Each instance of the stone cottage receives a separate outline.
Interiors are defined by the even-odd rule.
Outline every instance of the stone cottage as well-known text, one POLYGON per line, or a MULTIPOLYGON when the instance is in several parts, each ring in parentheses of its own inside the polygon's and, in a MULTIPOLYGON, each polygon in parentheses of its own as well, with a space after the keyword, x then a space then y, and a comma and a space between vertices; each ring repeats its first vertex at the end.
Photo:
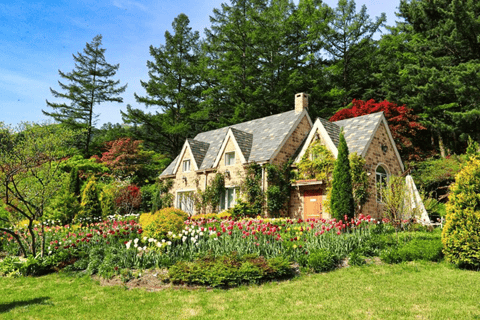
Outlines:
MULTIPOLYGON (((196 214, 192 198, 188 195, 199 190, 204 191, 214 178, 217 172, 225 175, 225 192, 221 196, 220 210, 234 206, 239 195, 238 187, 245 176, 247 165, 253 163, 261 165, 268 163, 282 165, 291 159, 298 163, 310 144, 317 139, 321 140, 336 157, 340 129, 344 128, 345 136, 350 153, 356 152, 366 159, 370 182, 370 193, 375 194, 376 183, 391 174, 401 174, 404 168, 385 118, 382 112, 332 123, 319 117, 313 124, 308 114, 308 96, 303 93, 295 94, 295 106, 294 110, 198 134, 195 138, 186 140, 180 153, 162 173, 159 179, 173 179, 173 185, 170 191, 173 195, 175 206, 191 214, 196 214)), ((324 216, 322 203, 325 199, 325 188, 321 181, 311 181, 293 185, 288 212, 289 216, 305 218, 324 216)), ((364 213, 377 217, 381 214, 381 202, 371 196, 364 207, 364 213)), ((267 189, 267 179, 263 170, 261 184, 263 190, 267 189)))

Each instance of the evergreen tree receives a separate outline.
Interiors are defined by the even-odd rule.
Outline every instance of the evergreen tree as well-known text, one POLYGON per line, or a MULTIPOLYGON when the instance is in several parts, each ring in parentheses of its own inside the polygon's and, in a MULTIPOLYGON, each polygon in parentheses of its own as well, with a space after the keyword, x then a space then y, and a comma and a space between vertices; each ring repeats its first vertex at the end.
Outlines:
POLYGON ((99 198, 99 192, 95 177, 93 175, 87 183, 83 191, 82 196, 81 206, 82 208, 76 217, 77 221, 80 218, 86 219, 99 218, 102 216, 102 211, 101 204, 99 198))
POLYGON ((332 217, 338 220, 342 219, 343 221, 345 215, 349 218, 353 218, 355 211, 355 207, 353 195, 351 172, 348 147, 342 130, 339 138, 338 153, 334 168, 330 205, 332 217))
MULTIPOLYGON (((158 107, 161 111, 154 114, 147 113, 129 107, 126 113, 122 113, 125 122, 139 124, 147 124, 149 130, 144 133, 148 134, 155 133, 156 142, 162 145, 162 151, 173 157, 180 152, 186 138, 191 137, 201 130, 191 116, 197 111, 201 93, 199 65, 199 31, 192 32, 188 18, 185 14, 181 14, 174 19, 172 24, 174 32, 165 31, 165 45, 161 45, 157 48, 150 46, 150 51, 153 61, 147 61, 149 80, 140 82, 148 94, 144 98, 135 94, 137 101, 144 104, 148 107, 158 107)), ((143 139, 143 135, 137 138, 143 139)))
POLYGON ((372 54, 376 52, 375 44, 372 39, 373 36, 385 22, 386 18, 384 13, 373 22, 367 13, 367 9, 364 4, 357 14, 356 9, 355 0, 339 0, 337 8, 331 11, 328 27, 324 34, 325 40, 325 50, 329 53, 332 58, 329 68, 330 82, 330 98, 334 101, 324 110, 330 117, 340 106, 346 106, 353 98, 360 98, 368 85, 369 75, 372 70, 372 54))
POLYGON ((73 167, 70 173, 69 180, 69 187, 68 192, 76 196, 77 198, 80 194, 80 181, 78 169, 77 167, 73 167))
POLYGON ((94 113, 94 106, 103 102, 123 102, 123 99, 118 95, 125 91, 126 86, 119 86, 120 80, 116 81, 109 79, 115 75, 119 67, 119 64, 113 65, 107 63, 104 56, 105 49, 101 48, 102 42, 102 36, 98 35, 93 38, 92 43, 87 43, 82 53, 72 54, 75 62, 75 67, 73 71, 68 73, 64 73, 59 70, 60 77, 66 79, 69 83, 58 82, 63 92, 50 89, 54 97, 63 99, 70 100, 70 104, 64 103, 57 103, 46 101, 47 105, 54 110, 51 112, 41 111, 46 115, 63 124, 72 129, 81 129, 85 130, 84 140, 80 142, 80 147, 84 149, 84 153, 87 158, 90 154, 89 148, 95 121, 95 119, 98 115, 94 113))
POLYGON ((381 65, 381 71, 378 75, 380 88, 385 98, 400 104, 406 104, 422 117, 422 122, 430 129, 442 155, 446 155, 448 149, 457 152, 463 152, 469 135, 479 142, 480 136, 477 125, 480 114, 480 86, 480 31, 480 2, 472 0, 461 1, 455 0, 438 0, 434 1, 420 0, 402 1, 399 7, 399 16, 404 19, 391 29, 391 33, 383 37, 380 44, 385 56, 381 65))

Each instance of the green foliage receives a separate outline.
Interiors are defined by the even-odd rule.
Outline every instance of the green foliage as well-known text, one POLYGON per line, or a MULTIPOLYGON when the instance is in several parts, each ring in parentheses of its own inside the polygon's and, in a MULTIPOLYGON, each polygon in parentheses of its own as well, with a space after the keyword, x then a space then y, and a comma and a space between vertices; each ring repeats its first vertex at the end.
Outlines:
POLYGON ((266 201, 268 212, 274 217, 278 217, 281 211, 286 209, 288 205, 290 197, 290 168, 291 162, 286 162, 282 167, 270 164, 265 164, 265 169, 267 176, 268 187, 266 194, 266 201))
POLYGON ((241 219, 242 218, 246 218, 250 217, 251 218, 255 218, 258 214, 258 212, 252 209, 252 206, 246 202, 240 199, 237 202, 232 208, 228 209, 228 212, 232 217, 241 219))
POLYGON ((83 53, 74 54, 75 68, 72 72, 68 73, 59 72, 60 77, 70 82, 66 84, 59 82, 60 87, 65 93, 50 89, 55 98, 70 100, 70 105, 63 103, 55 103, 47 101, 47 105, 54 110, 51 112, 41 111, 46 115, 51 117, 56 121, 72 129, 85 129, 83 138, 80 142, 80 147, 84 149, 84 155, 90 156, 90 143, 95 120, 95 115, 92 108, 97 104, 104 102, 121 102, 124 100, 118 95, 125 91, 127 85, 118 87, 120 80, 115 81, 110 79, 117 73, 119 65, 111 65, 106 62, 104 55, 105 49, 101 48, 102 42, 102 36, 98 35, 93 38, 92 43, 87 43, 83 53))
POLYGON ((178 233, 184 229, 185 227, 184 221, 188 218, 189 214, 177 208, 165 208, 153 213, 148 213, 142 214, 139 221, 143 228, 145 237, 152 238, 159 240, 165 239, 169 232, 178 233))
POLYGON ((316 272, 323 272, 330 271, 336 268, 338 263, 338 259, 331 251, 321 248, 323 249, 316 250, 310 253, 307 260, 307 266, 316 272))
POLYGON ((169 268, 169 276, 171 281, 175 284, 195 284, 208 285, 214 287, 229 287, 236 286, 247 283, 248 284, 274 279, 279 279, 292 277, 294 273, 290 265, 289 261, 281 257, 269 259, 252 255, 240 257, 234 252, 229 255, 222 256, 214 258, 210 256, 190 262, 178 262, 169 268))
POLYGON ((250 208, 245 212, 253 216, 262 215, 264 203, 265 203, 264 193, 262 190, 262 168, 259 164, 253 163, 247 167, 246 176, 240 187, 241 190, 245 197, 246 203, 250 208))
POLYGON ((338 153, 333 173, 333 178, 330 202, 330 206, 332 217, 338 220, 343 220, 345 215, 349 218, 353 218, 355 211, 355 207, 353 195, 352 181, 348 147, 342 130, 339 138, 338 153))
POLYGON ((335 160, 332 153, 322 144, 320 140, 317 140, 309 146, 298 165, 300 179, 315 179, 320 181, 324 181, 329 183, 331 179, 331 175, 333 171, 335 160))
POLYGON ((357 214, 362 212, 362 207, 367 201, 369 196, 368 189, 369 185, 367 171, 365 166, 366 160, 355 152, 349 155, 349 160, 351 171, 352 184, 353 196, 355 205, 356 213, 357 214))
POLYGON ((441 241, 438 239, 429 240, 425 239, 414 239, 404 244, 390 247, 383 251, 380 256, 381 260, 386 263, 399 263, 408 261, 421 260, 438 262, 443 258, 442 245, 441 241))
POLYGON ((126 123, 141 124, 142 128, 137 132, 141 139, 151 144, 155 144, 159 150, 173 158, 180 152, 186 137, 191 137, 201 128, 194 120, 192 115, 197 111, 201 92, 203 88, 200 74, 200 36, 198 31, 192 31, 188 17, 182 13, 175 18, 172 24, 174 33, 165 30, 165 44, 158 47, 150 46, 150 54, 153 61, 147 61, 149 79, 140 83, 144 87, 147 95, 142 97, 135 94, 136 101, 150 107, 158 107, 162 112, 146 113, 139 109, 133 109, 129 106, 126 113, 121 114, 126 123))
POLYGON ((1 223, 0 230, 12 234, 26 257, 30 253, 36 255, 36 242, 38 234, 33 228, 33 221, 42 219, 44 210, 57 195, 62 192, 66 174, 60 168, 59 163, 62 159, 75 153, 71 146, 73 141, 77 138, 78 133, 58 125, 42 125, 23 123, 15 128, 6 127, 0 123, 0 182, 0 195, 8 210, 9 214, 4 218, 0 215, 1 223), (19 237, 14 234, 15 221, 24 219, 28 220, 29 233, 25 240, 30 248, 31 252, 27 252, 19 237))
POLYGON ((169 193, 169 191, 173 184, 173 180, 169 179, 170 180, 162 180, 155 184, 154 192, 152 195, 152 206, 150 212, 155 212, 161 209, 171 207, 173 206, 173 195, 169 193))
POLYGON ((198 189, 195 201, 196 210, 200 213, 208 213, 217 212, 218 209, 221 202, 221 198, 225 191, 225 178, 224 174, 216 173, 214 179, 209 183, 204 191, 198 189))
POLYGON ((53 198, 50 204, 45 208, 44 219, 47 220, 52 220, 56 221, 59 220, 62 225, 69 224, 72 222, 76 214, 82 209, 77 197, 72 193, 66 191, 66 192, 60 194, 53 198))
POLYGON ((115 198, 117 191, 118 186, 116 183, 112 183, 104 186, 101 191, 99 197, 100 204, 102 213, 102 217, 107 217, 107 216, 116 214, 115 202, 115 198))
POLYGON ((69 182, 68 191, 72 194, 78 197, 80 194, 81 185, 79 175, 78 168, 76 167, 74 167, 70 172, 69 182))
POLYGON ((99 198, 99 191, 97 182, 95 177, 93 175, 87 182, 82 194, 81 205, 81 209, 75 218, 77 221, 81 219, 85 219, 100 218, 102 217, 102 209, 101 204, 99 198))
POLYGON ((415 216, 415 212, 413 212, 412 204, 409 200, 409 192, 404 177, 391 175, 388 178, 386 185, 378 185, 377 187, 380 191, 381 202, 383 203, 384 212, 384 216, 391 221, 392 224, 398 229, 402 228, 404 221, 413 216, 415 216))
POLYGON ((411 174, 417 186, 421 189, 437 198, 444 195, 448 186, 454 181, 456 175, 466 163, 468 159, 465 155, 458 156, 454 155, 447 158, 434 159, 434 158, 421 162, 415 163, 411 174))
POLYGON ((460 172, 456 177, 455 182, 450 189, 451 193, 447 205, 446 223, 443 229, 442 236, 442 240, 444 247, 444 251, 447 261, 451 262, 460 266, 480 269, 480 163, 480 159, 472 159, 460 172))

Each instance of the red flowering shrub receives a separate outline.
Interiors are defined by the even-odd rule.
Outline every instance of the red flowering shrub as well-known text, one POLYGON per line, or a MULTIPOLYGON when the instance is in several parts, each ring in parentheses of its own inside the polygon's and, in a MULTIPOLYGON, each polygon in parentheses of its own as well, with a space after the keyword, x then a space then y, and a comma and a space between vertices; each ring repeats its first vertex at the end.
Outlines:
POLYGON ((135 185, 130 185, 123 188, 118 191, 118 195, 115 200, 116 209, 119 214, 129 214, 134 212, 140 207, 142 199, 140 189, 135 185))
POLYGON ((417 160, 425 159, 433 153, 428 148, 429 143, 425 141, 426 135, 419 135, 418 133, 427 129, 423 125, 418 122, 418 116, 413 114, 413 110, 403 105, 400 106, 392 102, 385 100, 381 102, 376 102, 372 99, 367 101, 353 99, 350 107, 339 111, 329 119, 333 122, 383 111, 389 125, 392 135, 402 159, 411 160, 417 160))

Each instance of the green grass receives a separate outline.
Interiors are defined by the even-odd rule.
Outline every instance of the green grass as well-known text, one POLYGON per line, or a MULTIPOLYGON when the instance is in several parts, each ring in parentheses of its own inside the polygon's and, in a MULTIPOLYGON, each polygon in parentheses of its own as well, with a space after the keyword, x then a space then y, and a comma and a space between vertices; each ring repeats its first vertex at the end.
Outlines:
POLYGON ((122 287, 102 287, 89 278, 75 278, 60 273, 34 278, 0 278, 0 318, 5 319, 365 319, 480 319, 480 272, 455 269, 445 263, 412 262, 407 264, 358 267, 346 268, 323 274, 306 275, 290 281, 270 283, 259 286, 241 287, 229 290, 201 290, 169 289, 151 293, 140 289, 126 290, 122 287))

